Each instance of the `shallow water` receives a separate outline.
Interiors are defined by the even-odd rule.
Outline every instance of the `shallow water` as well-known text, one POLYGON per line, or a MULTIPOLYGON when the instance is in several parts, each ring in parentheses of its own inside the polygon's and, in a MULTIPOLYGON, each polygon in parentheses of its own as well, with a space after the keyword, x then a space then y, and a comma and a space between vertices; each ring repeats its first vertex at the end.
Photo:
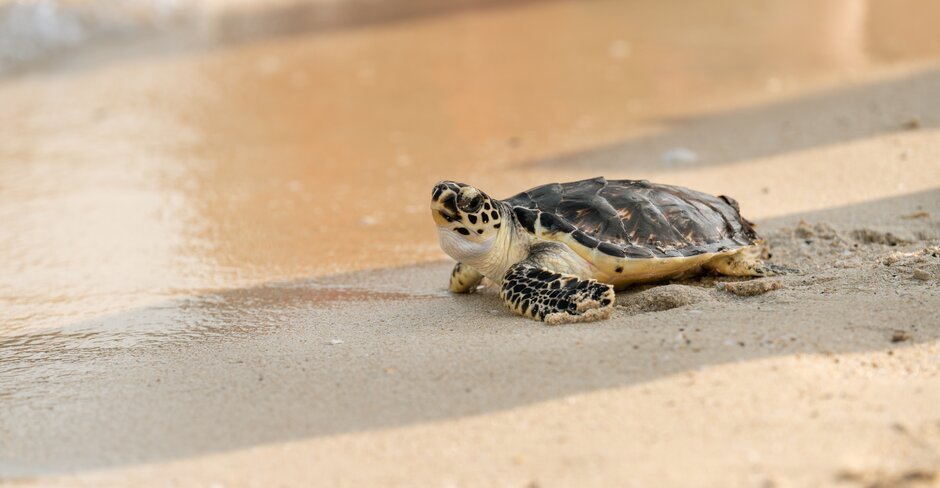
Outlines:
MULTIPOLYGON (((162 338, 201 336, 225 329, 225 315, 195 320, 185 300, 214 300, 230 291, 369 268, 382 268, 442 259, 426 206, 432 183, 445 178, 470 182, 500 197, 546 181, 595 176, 590 168, 542 167, 532 163, 617 141, 659 133, 691 116, 792 97, 818 87, 836 86, 875 68, 934 59, 940 52, 940 43, 929 22, 940 10, 934 1, 749 1, 677 2, 401 2, 393 9, 357 2, 202 5, 197 11, 187 2, 122 3, 127 12, 102 21, 95 12, 114 11, 115 2, 6 2, 0 42, 23 55, 8 63, 14 70, 0 84, 0 308, 0 334, 13 343, 45 344, 57 354, 92 336, 70 337, 61 328, 95 335, 98 344, 117 346, 162 338), (14 31, 10 12, 32 12, 44 5, 50 15, 38 27, 20 22, 14 31), (136 309, 159 310, 133 323, 112 323, 106 317, 136 309), (68 35, 70 18, 81 18, 81 35, 68 35)), ((674 168, 657 160, 631 162, 606 177, 665 177, 674 168)), ((16 368, 28 363, 40 349, 7 347, 1 360, 16 368)), ((781 209, 751 208, 750 217, 768 216, 781 209)))

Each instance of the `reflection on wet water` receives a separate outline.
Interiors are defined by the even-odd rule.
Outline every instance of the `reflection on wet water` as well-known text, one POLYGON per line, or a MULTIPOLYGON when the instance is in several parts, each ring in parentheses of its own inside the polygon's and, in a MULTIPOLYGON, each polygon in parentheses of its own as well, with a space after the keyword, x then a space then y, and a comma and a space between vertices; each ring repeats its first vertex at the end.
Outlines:
MULTIPOLYGON (((256 315, 262 323, 277 315, 254 291, 243 297, 234 291, 227 299, 238 304, 208 313, 203 297, 196 306, 152 306, 219 289, 252 289, 264 283, 441 259, 426 207, 427 190, 440 178, 464 180, 503 196, 544 181, 592 176, 590 169, 543 168, 527 163, 663 130, 662 120, 779 98, 823 80, 842 80, 875 65, 936 57, 940 50, 932 25, 909 20, 936 18, 940 4, 928 0, 874 1, 675 1, 519 2, 503 8, 472 8, 474 3, 454 2, 459 8, 431 8, 427 2, 408 2, 402 10, 385 14, 327 5, 277 4, 230 11, 211 20, 198 45, 103 46, 28 74, 0 80, 0 280, 0 331, 4 355, 21 366, 45 353, 36 345, 62 343, 71 348, 116 347, 167 336, 189 338, 227 332, 231 315, 256 315), (149 312, 141 316, 118 314, 143 307, 149 312), (41 333, 65 326, 69 332, 41 333)), ((610 177, 648 177, 650 166, 623 172, 610 177)), ((298 303, 318 299, 307 291, 290 298, 298 303)), ((69 355, 54 346, 46 354, 69 355)))

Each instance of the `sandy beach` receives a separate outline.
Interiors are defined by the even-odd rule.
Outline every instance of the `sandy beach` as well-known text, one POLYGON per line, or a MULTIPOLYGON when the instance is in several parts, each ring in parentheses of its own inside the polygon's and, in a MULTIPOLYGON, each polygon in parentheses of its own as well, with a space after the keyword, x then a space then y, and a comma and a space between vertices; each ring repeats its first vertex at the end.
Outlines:
POLYGON ((933 2, 719 2, 413 2, 389 9, 357 1, 230 8, 192 25, 126 42, 96 42, 17 65, 0 79, 0 368, 0 486, 367 486, 492 487, 614 486, 897 487, 940 486, 940 47, 930 20, 940 14, 933 2), (452 261, 440 251, 428 209, 431 186, 440 179, 463 180, 502 198, 535 185, 598 176, 654 180, 734 197, 769 245, 775 261, 801 273, 753 281, 711 276, 620 292, 611 320, 551 327, 510 314, 491 284, 466 297, 445 291, 452 261))

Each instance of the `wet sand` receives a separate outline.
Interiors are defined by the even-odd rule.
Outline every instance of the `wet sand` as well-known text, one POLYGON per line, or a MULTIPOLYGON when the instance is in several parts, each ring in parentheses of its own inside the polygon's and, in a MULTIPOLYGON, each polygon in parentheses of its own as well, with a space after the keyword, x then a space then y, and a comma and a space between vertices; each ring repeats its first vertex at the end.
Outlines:
POLYGON ((469 486, 683 485, 693 478, 705 486, 931 485, 940 482, 940 318, 940 260, 930 248, 940 245, 940 78, 932 32, 882 3, 834 2, 830 13, 807 3, 771 2, 762 7, 661 4, 522 2, 507 7, 434 11, 382 21, 382 15, 331 21, 320 31, 209 29, 181 48, 179 39, 105 46, 0 81, 0 277, 0 478, 15 486, 273 485, 277 484, 469 486), (803 270, 763 295, 740 297, 711 278, 621 294, 613 320, 552 328, 509 315, 491 289, 455 298, 444 291, 450 265, 439 250, 427 208, 430 186, 441 178, 464 180, 503 197, 536 184, 600 175, 661 181, 734 196, 773 246, 774 260, 803 270), (696 162, 664 162, 663 153, 676 147, 694 150, 696 162), (757 22, 771 13, 780 21, 770 28, 757 22), (806 26, 806 8, 820 19, 806 26))

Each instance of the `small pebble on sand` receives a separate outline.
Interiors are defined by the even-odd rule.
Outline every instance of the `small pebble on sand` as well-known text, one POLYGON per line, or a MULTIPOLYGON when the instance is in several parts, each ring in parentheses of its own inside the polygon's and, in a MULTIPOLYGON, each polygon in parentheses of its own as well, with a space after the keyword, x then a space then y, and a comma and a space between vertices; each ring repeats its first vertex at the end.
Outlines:
POLYGON ((344 341, 340 339, 332 339, 327 343, 330 345, 339 345, 344 343, 344 341))
POLYGON ((912 337, 907 331, 901 330, 894 330, 891 337, 891 342, 895 343, 907 341, 912 337))
POLYGON ((913 277, 918 280, 923 281, 929 281, 933 276, 927 271, 920 269, 913 269, 913 277))

